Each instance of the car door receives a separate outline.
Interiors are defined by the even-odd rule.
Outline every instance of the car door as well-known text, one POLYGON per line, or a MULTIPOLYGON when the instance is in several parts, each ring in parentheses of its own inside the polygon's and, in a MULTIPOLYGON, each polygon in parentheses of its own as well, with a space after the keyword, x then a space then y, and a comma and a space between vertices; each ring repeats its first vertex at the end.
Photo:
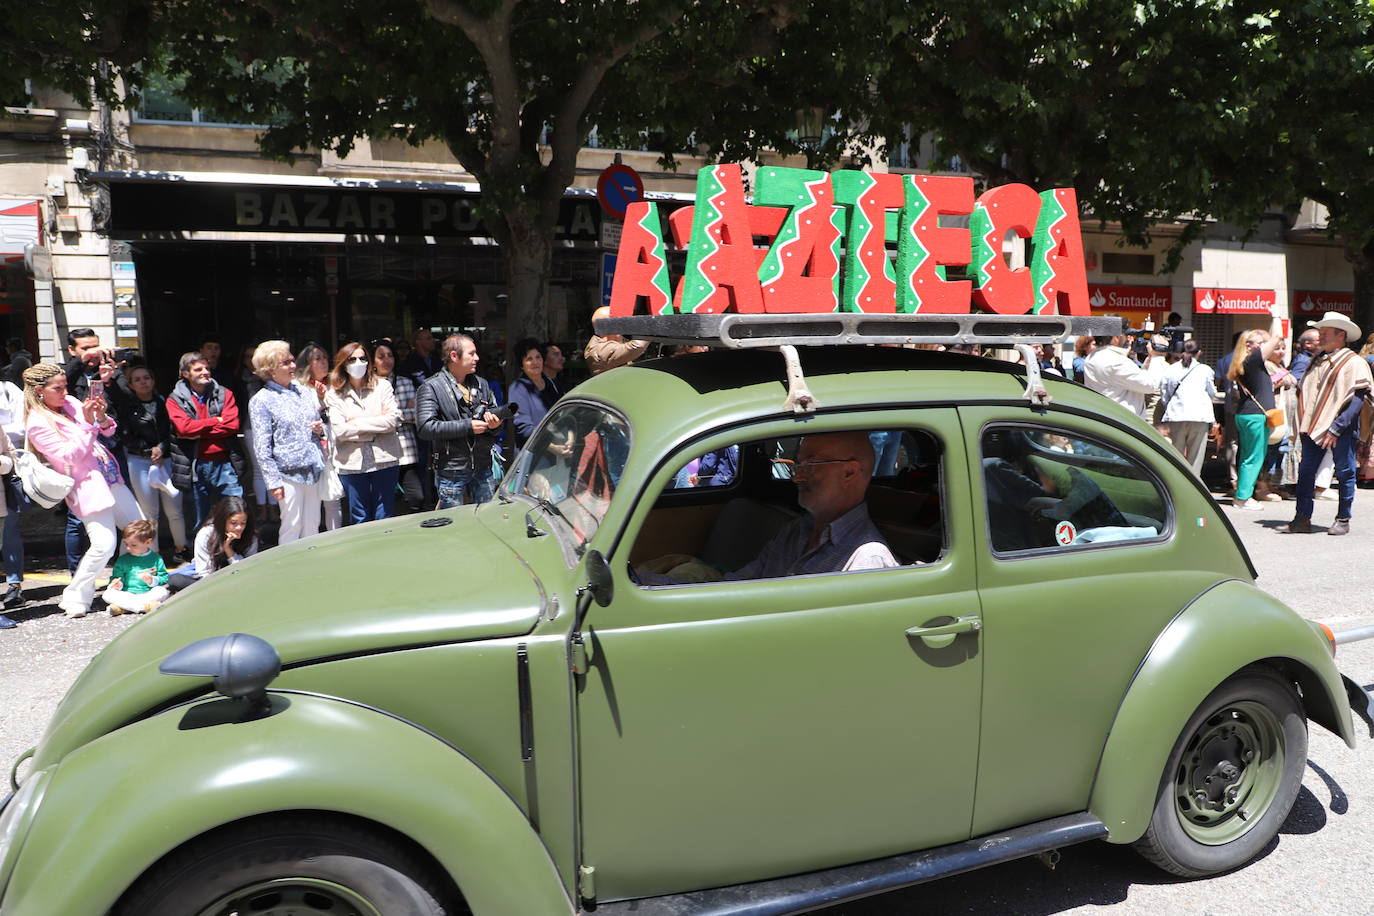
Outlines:
POLYGON ((926 432, 943 448, 937 492, 944 544, 932 563, 887 569, 760 580, 645 588, 629 578, 625 558, 663 489, 692 457, 742 441, 800 434, 798 420, 756 425, 703 440, 666 462, 654 476, 611 556, 615 595, 608 607, 592 607, 585 630, 592 663, 578 694, 582 863, 594 869, 598 900, 606 901, 678 892, 812 870, 965 839, 969 834, 976 770, 982 662, 977 631, 966 621, 963 635, 924 638, 906 633, 912 627, 936 627, 979 615, 964 446, 955 411, 948 409, 810 417, 803 432, 905 427, 926 432))
POLYGON ((1036 415, 1025 408, 960 407, 960 413, 979 478, 973 484, 984 646, 983 732, 973 830, 976 835, 1085 809, 1104 743, 1123 694, 1159 632, 1195 596, 1216 582, 1215 566, 1201 536, 1210 510, 1196 488, 1144 443, 1097 420, 1062 411, 1036 415))

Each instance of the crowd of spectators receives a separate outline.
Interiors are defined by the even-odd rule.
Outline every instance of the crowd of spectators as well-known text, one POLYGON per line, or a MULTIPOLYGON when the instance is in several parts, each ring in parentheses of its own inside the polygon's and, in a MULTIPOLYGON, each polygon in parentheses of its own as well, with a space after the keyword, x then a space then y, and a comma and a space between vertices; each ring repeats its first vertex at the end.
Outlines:
MULTIPOLYGON (((179 358, 170 388, 160 386, 155 370, 136 353, 105 347, 91 328, 68 333, 66 365, 34 362, 19 340, 10 341, 0 386, 0 471, 6 494, 0 505, 6 585, 1 612, 22 606, 24 557, 18 514, 36 509, 13 475, 16 450, 27 449, 75 482, 59 510, 65 512, 67 565, 72 577, 58 604, 70 618, 91 612, 102 572, 119 551, 121 567, 106 586, 105 603, 112 613, 151 611, 167 596, 268 546, 404 512, 490 500, 501 466, 565 389, 563 349, 554 343, 520 342, 518 374, 510 393, 523 417, 508 435, 505 388, 496 359, 479 375, 481 356, 473 339, 459 333, 440 340, 423 327, 406 340, 349 341, 331 354, 318 344, 270 340, 226 352, 216 338, 206 337, 179 358)), ((14 627, 16 621, 0 612, 0 628, 14 627)))
MULTIPOLYGON (((71 617, 91 610, 100 573, 114 556, 122 528, 126 554, 145 558, 165 541, 166 559, 125 560, 104 599, 113 612, 151 610, 166 596, 263 548, 407 511, 488 501, 512 451, 523 445, 569 386, 562 347, 528 338, 517 342, 508 389, 497 361, 483 356, 471 336, 453 333, 441 340, 422 327, 408 340, 349 341, 331 354, 318 344, 271 340, 238 349, 236 365, 222 365, 220 341, 206 338, 177 361, 178 377, 167 394, 139 355, 105 348, 90 328, 70 331, 66 366, 34 362, 17 340, 6 346, 11 362, 0 379, 0 472, 5 481, 3 555, 7 586, 0 611, 21 605, 24 556, 17 515, 31 506, 12 474, 17 449, 26 448, 75 481, 66 499, 68 568, 73 576, 58 605, 71 617)), ((1129 337, 1079 338, 1065 361, 1051 347, 1034 349, 1042 371, 1086 384, 1152 423, 1200 477, 1209 453, 1224 459, 1237 509, 1286 498, 1298 501, 1290 532, 1309 532, 1313 499, 1339 502, 1331 535, 1347 532, 1357 479, 1374 483, 1374 406, 1363 411, 1374 365, 1374 334, 1358 356, 1345 345, 1360 333, 1348 318, 1330 314, 1303 333, 1290 363, 1277 318, 1270 329, 1242 332, 1213 368, 1196 340, 1135 346, 1129 337)), ((582 353, 592 376, 643 357, 648 343, 594 335, 582 353)), ((724 449, 684 468, 683 485, 730 478, 736 456, 724 449)), ((875 461, 883 463, 887 442, 874 439, 875 461)), ((1014 350, 982 354, 1020 360, 1014 350)), ((15 624, 0 612, 0 629, 15 624)), ((950 347, 977 355, 977 347, 950 347)))

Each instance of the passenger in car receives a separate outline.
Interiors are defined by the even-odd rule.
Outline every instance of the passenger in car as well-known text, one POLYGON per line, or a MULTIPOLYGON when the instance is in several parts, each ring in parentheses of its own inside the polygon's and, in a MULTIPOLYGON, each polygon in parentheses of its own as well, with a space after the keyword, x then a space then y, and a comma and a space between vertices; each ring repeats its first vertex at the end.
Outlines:
MULTIPOLYGON (((866 432, 857 431, 806 436, 799 449, 793 477, 797 486, 799 503, 807 513, 790 524, 763 548, 758 557, 722 578, 729 580, 755 579, 892 567, 899 565, 885 540, 869 516, 865 495, 874 467, 874 452, 866 432)), ((666 576, 639 570, 638 577, 643 584, 677 584, 687 579, 670 570, 666 576)))

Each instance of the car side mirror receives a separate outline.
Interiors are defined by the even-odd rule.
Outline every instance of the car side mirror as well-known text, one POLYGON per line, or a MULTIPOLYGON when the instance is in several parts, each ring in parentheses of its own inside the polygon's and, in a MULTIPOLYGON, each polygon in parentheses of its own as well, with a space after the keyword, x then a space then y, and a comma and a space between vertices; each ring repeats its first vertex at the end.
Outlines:
POLYGON ((598 605, 604 607, 610 604, 613 596, 613 586, 611 569, 603 554, 598 550, 592 549, 586 552, 585 563, 587 579, 587 587, 592 597, 598 605))
POLYGON ((229 698, 247 700, 251 715, 260 715, 270 709, 266 695, 266 688, 279 674, 281 665, 278 653, 270 643, 258 637, 247 634, 235 633, 196 641, 176 651, 161 663, 158 672, 168 675, 212 678, 216 691, 229 698))

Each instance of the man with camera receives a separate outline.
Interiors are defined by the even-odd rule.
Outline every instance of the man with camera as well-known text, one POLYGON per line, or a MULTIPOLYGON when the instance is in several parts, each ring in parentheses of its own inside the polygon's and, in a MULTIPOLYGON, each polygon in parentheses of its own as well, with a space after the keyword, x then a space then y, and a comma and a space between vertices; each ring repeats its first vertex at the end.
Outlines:
MULTIPOLYGON (((83 402, 94 393, 105 398, 113 414, 127 404, 129 394, 121 366, 136 351, 120 348, 102 347, 99 337, 92 328, 69 329, 67 336, 69 360, 64 367, 69 394, 83 402)), ((68 570, 74 572, 88 546, 83 523, 73 514, 69 514, 64 537, 68 570)), ((128 464, 119 429, 109 435, 99 434, 99 442, 113 455, 127 481, 129 477, 128 464)))
POLYGON ((465 334, 451 334, 441 343, 443 370, 424 381, 417 391, 417 434, 422 439, 433 443, 431 461, 435 476, 439 508, 449 508, 467 503, 479 504, 488 501, 493 497, 492 450, 496 442, 493 434, 503 421, 489 384, 475 373, 479 359, 474 341, 465 334))
POLYGON ((1125 335, 1095 337, 1097 348, 1084 360, 1084 381, 1087 386, 1122 405, 1148 421, 1147 404, 1150 396, 1157 394, 1160 386, 1160 373, 1151 367, 1156 355, 1146 337, 1139 338, 1136 352, 1144 359, 1138 365, 1125 346, 1129 338, 1125 335))

